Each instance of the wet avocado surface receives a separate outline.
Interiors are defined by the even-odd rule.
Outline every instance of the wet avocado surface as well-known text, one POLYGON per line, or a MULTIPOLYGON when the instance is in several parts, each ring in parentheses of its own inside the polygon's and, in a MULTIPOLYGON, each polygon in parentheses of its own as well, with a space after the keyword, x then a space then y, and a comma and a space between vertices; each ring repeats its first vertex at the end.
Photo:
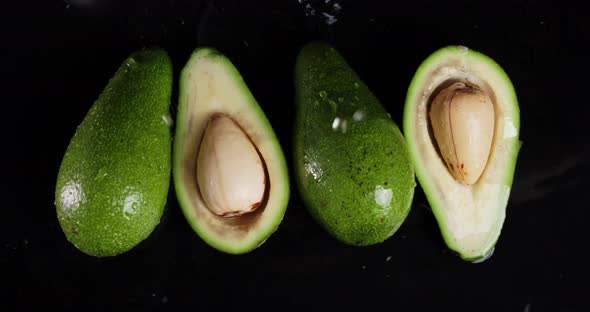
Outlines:
MULTIPOLYGON (((69 310, 133 310, 215 310, 222 304, 237 310, 259 307, 253 298, 263 298, 261 305, 283 308, 287 306, 376 310, 392 306, 405 311, 544 311, 585 311, 587 306, 583 287, 588 265, 574 257, 584 245, 588 215, 584 197, 588 188, 587 107, 579 92, 587 89, 585 34, 588 22, 581 4, 563 5, 517 1, 508 6, 498 3, 471 2, 467 5, 427 1, 402 2, 373 0, 355 1, 269 1, 253 3, 221 1, 35 1, 8 2, 6 25, 4 94, 9 100, 5 101, 3 158, 6 170, 0 257, 6 269, 3 303, 26 310, 57 306, 69 310), (411 212, 396 234, 381 244, 360 248, 339 243, 326 233, 305 210, 294 182, 291 186, 291 199, 280 227, 262 246, 247 255, 233 257, 217 251, 197 236, 183 215, 172 188, 159 226, 141 246, 114 258, 98 259, 86 256, 67 241, 55 213, 54 192, 59 165, 74 131, 119 65, 132 51, 156 44, 167 50, 173 62, 174 81, 196 45, 212 46, 229 56, 272 124, 290 165, 294 102, 293 66, 300 47, 314 38, 327 40, 343 55, 402 129, 404 100, 412 78, 421 62, 441 46, 462 44, 491 57, 508 73, 517 94, 521 115, 520 140, 524 141, 520 150, 502 231, 492 257, 479 265, 465 262, 447 247, 418 180, 411 212), (338 20, 328 26, 323 11, 338 20), (238 280, 248 287, 231 288, 238 280), (341 11, 332 9, 337 2, 341 11)), ((178 99, 177 89, 171 93, 173 118, 178 99)))

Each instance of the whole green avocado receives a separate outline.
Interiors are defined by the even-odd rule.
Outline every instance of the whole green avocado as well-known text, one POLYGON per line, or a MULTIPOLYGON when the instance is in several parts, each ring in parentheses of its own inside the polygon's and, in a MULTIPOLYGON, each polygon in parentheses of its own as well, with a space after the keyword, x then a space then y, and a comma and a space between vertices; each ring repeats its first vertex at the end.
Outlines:
POLYGON ((303 47, 298 56, 295 71, 296 101, 296 113, 294 146, 295 172, 298 187, 306 207, 317 222, 336 239, 351 245, 369 245, 379 243, 393 235, 404 221, 410 209, 416 183, 405 140, 400 131, 378 100, 334 48, 325 43, 314 42, 303 47))
POLYGON ((97 257, 112 256, 126 252, 148 237, 159 222, 166 202, 170 179, 171 155, 171 138, 169 109, 172 89, 172 65, 166 52, 157 48, 135 52, 124 61, 78 127, 64 155, 58 175, 55 192, 55 204, 60 225, 68 240, 82 252, 97 257))

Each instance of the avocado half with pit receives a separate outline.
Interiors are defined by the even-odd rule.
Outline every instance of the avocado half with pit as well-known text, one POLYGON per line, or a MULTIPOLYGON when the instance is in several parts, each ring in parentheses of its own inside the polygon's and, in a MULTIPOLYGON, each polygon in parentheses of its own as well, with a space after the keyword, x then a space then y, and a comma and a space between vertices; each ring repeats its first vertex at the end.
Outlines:
POLYGON ((500 235, 504 220, 520 145, 519 136, 520 123, 518 103, 512 83, 502 68, 489 57, 462 46, 451 46, 436 51, 421 64, 410 85, 405 104, 403 128, 418 180, 427 197, 444 239, 449 248, 455 251, 465 260, 475 260, 483 258, 491 252, 500 235))
POLYGON ((180 79, 180 89, 173 160, 173 175, 177 196, 184 215, 196 233, 209 245, 223 252, 234 254, 246 253, 261 245, 278 227, 285 213, 290 193, 287 165, 282 149, 271 125, 235 67, 223 54, 211 48, 197 48, 182 71, 180 79))

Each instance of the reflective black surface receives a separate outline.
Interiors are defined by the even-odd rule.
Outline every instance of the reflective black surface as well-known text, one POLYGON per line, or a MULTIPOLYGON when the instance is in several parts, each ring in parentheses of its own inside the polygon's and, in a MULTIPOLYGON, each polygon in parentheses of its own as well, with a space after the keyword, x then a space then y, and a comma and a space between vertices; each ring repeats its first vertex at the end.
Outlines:
POLYGON ((273 1, 142 1, 72 0, 68 1, 25 1, 9 4, 4 13, 4 63, 5 125, 3 153, 8 174, 4 179, 0 254, 2 277, 1 303, 10 310, 55 307, 59 310, 123 310, 301 308, 410 310, 475 311, 587 311, 589 269, 585 257, 588 240, 588 187, 590 148, 588 136, 588 23, 581 7, 540 1, 517 1, 510 4, 412 1, 401 5, 382 1, 309 0, 273 1), (149 239, 125 255, 100 260, 82 254, 66 241, 57 220, 53 203, 55 182, 63 153, 78 124, 121 62, 134 50, 155 44, 166 49, 173 60, 176 76, 195 47, 208 44, 222 51, 232 60, 271 121, 290 161, 293 119, 293 66, 299 47, 313 39, 324 39, 335 45, 380 100, 400 126, 406 90, 419 64, 433 51, 448 44, 461 44, 480 51, 495 59, 505 70, 515 86, 521 110, 521 149, 503 231, 492 258, 478 265, 464 262, 445 247, 421 189, 417 187, 412 210, 400 230, 384 243, 369 247, 351 247, 335 241, 314 222, 301 203, 293 182, 291 200, 283 223, 262 247, 242 257, 219 253, 197 238, 180 211, 172 188, 163 221, 149 239))

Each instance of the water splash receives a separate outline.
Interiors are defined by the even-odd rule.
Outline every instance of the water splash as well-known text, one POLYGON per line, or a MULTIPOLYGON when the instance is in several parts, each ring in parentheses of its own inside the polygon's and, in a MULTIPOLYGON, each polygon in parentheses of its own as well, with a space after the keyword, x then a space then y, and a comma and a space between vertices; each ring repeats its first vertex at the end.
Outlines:
POLYGON ((325 0, 321 1, 317 0, 298 0, 298 3, 303 6, 304 15, 308 17, 313 17, 317 19, 327 25, 330 26, 334 24, 338 21, 337 15, 341 14, 342 9, 342 5, 338 3, 334 0, 325 0))

